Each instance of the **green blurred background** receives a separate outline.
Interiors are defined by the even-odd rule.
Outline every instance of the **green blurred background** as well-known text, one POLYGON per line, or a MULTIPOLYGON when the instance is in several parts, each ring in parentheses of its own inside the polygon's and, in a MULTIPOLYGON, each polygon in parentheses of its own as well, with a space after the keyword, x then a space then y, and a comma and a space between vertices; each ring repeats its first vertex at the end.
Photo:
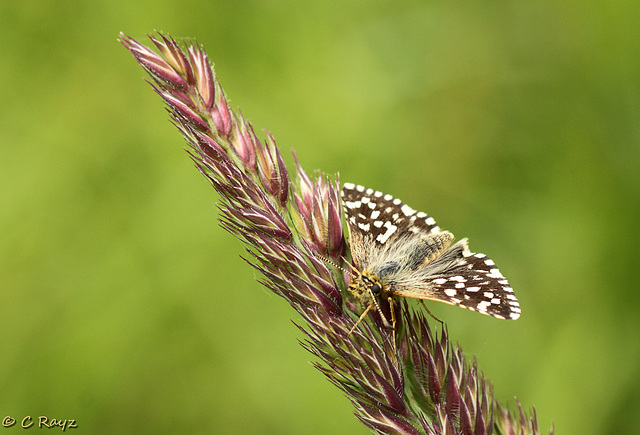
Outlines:
POLYGON ((254 272, 239 258, 242 246, 217 226, 216 195, 189 162, 180 137, 134 59, 115 39, 121 30, 138 39, 157 28, 176 37, 195 37, 206 47, 229 98, 258 128, 271 130, 290 163, 293 146, 307 171, 319 169, 394 195, 434 216, 442 227, 471 240, 471 248, 489 254, 513 284, 524 312, 517 322, 501 321, 437 303, 429 307, 448 323, 452 338, 477 360, 501 401, 537 407, 540 425, 563 434, 633 433, 640 425, 640 294, 637 283, 640 204, 640 7, 636 1, 447 2, 145 1, 53 1, 2 2, 0 9, 0 319, 0 415, 21 419, 27 415, 76 420, 83 433, 368 433, 353 417, 350 403, 307 362, 314 359, 296 343, 303 336, 291 323, 294 314, 285 302, 257 285, 254 272))

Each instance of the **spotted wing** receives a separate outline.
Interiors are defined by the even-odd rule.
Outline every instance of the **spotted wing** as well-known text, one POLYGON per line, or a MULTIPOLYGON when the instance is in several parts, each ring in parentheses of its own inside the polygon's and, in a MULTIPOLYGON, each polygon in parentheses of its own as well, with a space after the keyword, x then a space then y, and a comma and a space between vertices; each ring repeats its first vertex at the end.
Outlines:
POLYGON ((359 232, 365 232, 371 236, 373 243, 380 245, 389 243, 408 232, 418 234, 425 234, 440 231, 434 219, 425 213, 418 212, 390 195, 368 188, 350 183, 345 183, 342 192, 342 196, 350 235, 359 232))
POLYGON ((388 276, 388 281, 394 295, 406 297, 439 301, 469 309, 483 314, 502 319, 516 319, 520 316, 521 310, 517 299, 513 290, 506 279, 496 267, 494 262, 484 254, 469 252, 465 238, 454 245, 433 261, 418 270, 407 274, 402 268, 393 276, 388 276))

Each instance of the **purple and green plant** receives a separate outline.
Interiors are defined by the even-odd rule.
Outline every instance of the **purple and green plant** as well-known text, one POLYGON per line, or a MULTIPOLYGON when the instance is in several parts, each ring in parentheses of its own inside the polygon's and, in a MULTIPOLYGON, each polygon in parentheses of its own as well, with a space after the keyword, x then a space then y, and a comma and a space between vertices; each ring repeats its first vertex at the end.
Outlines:
POLYGON ((261 283, 288 302, 301 317, 297 324, 307 337, 302 346, 320 359, 314 366, 349 398, 355 409, 355 416, 376 434, 540 434, 534 409, 529 416, 517 401, 517 410, 501 406, 493 397, 492 387, 479 370, 476 362, 467 360, 459 347, 452 345, 446 329, 432 330, 422 312, 402 303, 402 327, 397 343, 379 322, 363 322, 350 334, 361 310, 346 294, 348 278, 341 268, 349 249, 344 236, 339 177, 320 174, 311 177, 305 172, 294 153, 296 174, 290 174, 274 138, 268 132, 262 141, 241 113, 231 109, 204 49, 192 43, 182 47, 172 38, 163 34, 149 37, 159 54, 122 33, 119 39, 151 77, 150 85, 166 102, 172 121, 187 142, 189 155, 202 175, 208 180, 220 196, 220 224, 247 246, 247 262, 262 275, 261 283))

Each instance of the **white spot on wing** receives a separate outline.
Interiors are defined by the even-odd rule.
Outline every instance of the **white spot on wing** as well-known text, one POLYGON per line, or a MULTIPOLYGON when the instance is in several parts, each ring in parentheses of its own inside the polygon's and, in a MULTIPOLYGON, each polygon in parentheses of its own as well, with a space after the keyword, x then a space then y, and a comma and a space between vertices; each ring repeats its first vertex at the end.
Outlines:
POLYGON ((396 225, 390 224, 392 223, 388 221, 384 223, 384 227, 387 227, 387 231, 383 234, 379 234, 376 239, 379 242, 384 244, 388 239, 397 229, 396 225))
POLYGON ((483 313, 487 311, 488 306, 492 305, 491 304, 491 302, 487 301, 481 301, 478 305, 477 307, 479 311, 483 312, 483 313))
POLYGON ((497 268, 492 268, 494 269, 491 269, 489 274, 487 274, 488 277, 493 278, 504 278, 497 268))
POLYGON ((410 207, 406 205, 401 206, 401 210, 406 216, 410 216, 411 214, 415 213, 415 210, 410 207))

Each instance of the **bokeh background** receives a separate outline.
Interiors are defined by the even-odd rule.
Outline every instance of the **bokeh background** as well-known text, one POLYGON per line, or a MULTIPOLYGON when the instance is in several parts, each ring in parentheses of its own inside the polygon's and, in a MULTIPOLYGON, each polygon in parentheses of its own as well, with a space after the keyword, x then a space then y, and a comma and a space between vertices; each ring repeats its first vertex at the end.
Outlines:
POLYGON ((430 304, 432 311, 447 322, 453 340, 477 360, 501 401, 513 405, 516 395, 527 409, 535 405, 541 426, 565 434, 633 433, 640 425, 640 292, 638 287, 640 199, 640 6, 634 1, 350 2, 244 1, 33 1, 0 3, 0 343, 0 416, 21 419, 26 416, 76 420, 82 433, 232 433, 237 434, 368 433, 353 417, 350 403, 307 362, 314 360, 296 342, 303 337, 290 321, 295 315, 285 302, 257 285, 254 272, 239 258, 242 246, 217 226, 216 195, 189 162, 180 137, 134 59, 115 39, 121 30, 138 39, 157 28, 176 37, 194 37, 206 47, 229 98, 257 127, 271 130, 292 166, 288 150, 295 148, 306 171, 320 170, 394 195, 434 216, 442 227, 470 240, 472 248, 490 255, 513 284, 524 311, 518 322, 497 320, 440 304, 430 304))

